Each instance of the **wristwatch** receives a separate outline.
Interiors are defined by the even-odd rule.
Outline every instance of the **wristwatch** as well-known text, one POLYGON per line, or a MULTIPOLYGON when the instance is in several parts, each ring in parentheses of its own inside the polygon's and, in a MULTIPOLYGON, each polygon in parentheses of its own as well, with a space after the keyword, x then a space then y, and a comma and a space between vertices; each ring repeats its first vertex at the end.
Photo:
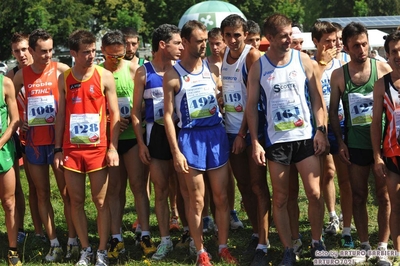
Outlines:
POLYGON ((55 154, 59 152, 63 152, 63 150, 60 146, 60 148, 54 148, 53 154, 54 153, 55 154))
POLYGON ((328 63, 322 60, 319 60, 318 63, 319 64, 323 66, 326 66, 327 64, 328 63))
POLYGON ((324 134, 326 134, 326 126, 324 125, 320 126, 318 126, 317 129, 318 130, 322 132, 324 134))

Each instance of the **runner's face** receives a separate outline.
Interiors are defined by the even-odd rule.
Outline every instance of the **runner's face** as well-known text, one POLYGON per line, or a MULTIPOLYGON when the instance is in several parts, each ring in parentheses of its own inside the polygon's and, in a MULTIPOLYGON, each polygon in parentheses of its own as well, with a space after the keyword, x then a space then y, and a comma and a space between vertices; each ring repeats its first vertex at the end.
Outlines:
POLYGON ((389 63, 392 68, 393 69, 400 70, 400 41, 393 41, 389 42, 389 53, 387 54, 388 60, 389 63))
POLYGON ((44 40, 39 39, 36 44, 35 49, 29 49, 29 50, 32 55, 34 62, 37 63, 46 65, 50 64, 53 52, 53 41, 52 39, 44 40))
POLYGON ((113 44, 115 45, 111 45, 104 47, 102 47, 102 52, 105 58, 106 63, 109 64, 117 66, 125 56, 125 49, 124 45, 118 44, 113 44))
POLYGON ((274 36, 272 36, 270 43, 271 47, 275 47, 278 51, 283 52, 287 52, 290 50, 290 46, 292 41, 292 29, 291 25, 287 25, 289 26, 281 26, 277 28, 277 32, 279 32, 274 36))
POLYGON ((352 61, 354 60, 354 62, 359 63, 363 63, 368 59, 369 51, 368 36, 364 33, 349 38, 345 47, 346 52, 348 53, 352 61))
POLYGON ((214 56, 218 56, 220 54, 221 50, 225 48, 226 46, 222 38, 222 36, 215 38, 209 38, 208 41, 210 48, 211 52, 214 56))
POLYGON ((207 36, 207 32, 197 28, 193 30, 191 35, 188 50, 189 48, 189 53, 195 58, 202 58, 205 56, 206 50, 207 36))
POLYGON ((14 43, 11 45, 12 51, 13 56, 15 57, 21 67, 27 66, 31 61, 32 63, 32 56, 29 52, 29 47, 28 42, 29 41, 25 40, 20 41, 22 42, 14 43))
POLYGON ((139 42, 138 37, 129 37, 125 39, 126 45, 126 51, 125 58, 123 58, 127 60, 131 60, 134 58, 138 48, 139 44, 139 42))
POLYGON ((178 60, 180 57, 183 49, 182 40, 180 36, 180 34, 175 33, 174 35, 173 33, 171 40, 167 43, 166 44, 166 50, 170 58, 170 60, 178 60))
POLYGON ((81 44, 80 47, 79 51, 76 54, 75 60, 76 64, 77 65, 85 67, 90 67, 93 65, 95 56, 96 56, 96 47, 95 43, 91 44, 81 44))
POLYGON ((260 41, 261 39, 259 34, 248 34, 246 40, 245 38, 245 43, 250 45, 257 49, 259 49, 260 43, 260 41))
POLYGON ((336 47, 336 42, 337 36, 336 32, 332 32, 334 33, 324 33, 319 41, 315 43, 317 47, 317 49, 323 49, 323 46, 325 46, 325 49, 330 49, 334 47, 336 47))
POLYGON ((343 48, 342 33, 341 29, 340 31, 339 29, 336 33, 337 38, 336 39, 336 45, 338 52, 341 52, 343 48))
POLYGON ((303 38, 298 38, 300 39, 292 39, 292 42, 290 46, 291 48, 296 50, 300 51, 302 50, 302 46, 304 41, 303 38))
POLYGON ((224 30, 223 34, 223 38, 226 44, 231 50, 236 51, 240 51, 245 44, 245 40, 247 36, 247 32, 245 33, 242 26, 238 27, 225 27, 224 30))

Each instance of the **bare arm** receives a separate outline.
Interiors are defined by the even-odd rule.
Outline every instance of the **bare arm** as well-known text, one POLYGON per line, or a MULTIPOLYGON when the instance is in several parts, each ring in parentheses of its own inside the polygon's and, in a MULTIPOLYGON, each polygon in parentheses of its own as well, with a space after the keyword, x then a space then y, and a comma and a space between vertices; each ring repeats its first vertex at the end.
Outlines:
POLYGON ((58 62, 57 65, 57 70, 61 73, 62 73, 69 69, 70 67, 67 65, 63 63, 58 62))
POLYGON ((119 166, 119 159, 118 155, 116 151, 118 147, 118 142, 120 127, 120 115, 118 105, 115 82, 112 73, 104 69, 102 77, 104 88, 104 92, 106 96, 108 104, 108 108, 110 115, 110 140, 109 149, 107 153, 107 160, 109 166, 119 166))
POLYGON ((9 123, 8 127, 0 139, 0 147, 3 147, 6 142, 10 139, 18 127, 19 116, 18 111, 15 94, 15 91, 13 83, 10 78, 4 77, 3 82, 3 89, 4 93, 5 101, 7 105, 9 116, 9 123))
POLYGON ((175 170, 179 173, 188 173, 189 169, 186 159, 179 149, 176 137, 176 132, 173 118, 174 112, 174 101, 175 89, 179 88, 180 84, 179 78, 177 73, 172 68, 164 74, 163 84, 164 98, 164 124, 166 132, 167 137, 170 145, 172 156, 173 154, 174 166, 175 170))
POLYGON ((138 145, 139 149, 139 156, 142 162, 148 165, 151 159, 150 154, 143 138, 142 129, 142 109, 143 95, 145 87, 146 79, 146 74, 145 67, 141 65, 137 70, 135 74, 134 82, 135 86, 133 97, 133 106, 131 114, 132 121, 132 125, 135 132, 138 145))
MULTIPOLYGON (((65 108, 65 92, 64 73, 62 73, 58 78, 58 89, 59 95, 58 108, 55 125, 55 148, 61 148, 63 143, 63 138, 65 127, 65 113, 66 115, 65 108)), ((59 152, 54 154, 54 163, 56 168, 59 168, 62 164, 63 166, 63 158, 62 153, 59 152)))
MULTIPOLYGON (((311 99, 311 103, 312 109, 314 115, 315 123, 316 127, 326 125, 326 114, 327 112, 324 101, 322 97, 322 89, 320 79, 319 71, 314 67, 312 62, 310 58, 305 54, 301 54, 301 57, 308 80, 308 87, 311 99)), ((326 135, 319 130, 317 130, 314 137, 314 147, 315 155, 321 155, 325 153, 327 140, 326 135)))
POLYGON ((258 111, 257 107, 260 96, 260 64, 258 60, 251 68, 249 73, 248 80, 247 88, 248 92, 248 96, 245 115, 246 115, 247 122, 251 137, 253 150, 253 158, 258 165, 266 165, 265 152, 258 140, 258 111))
POLYGON ((342 138, 342 132, 338 115, 339 103, 342 95, 344 91, 344 79, 343 68, 337 68, 332 74, 330 83, 331 89, 330 102, 329 113, 329 117, 330 125, 338 143, 339 147, 339 154, 342 161, 349 165, 350 163, 349 158, 350 160, 349 153, 347 147, 342 138))
POLYGON ((374 169, 376 174, 381 178, 386 176, 386 168, 384 163, 381 157, 381 145, 382 127, 382 123, 383 105, 385 89, 384 82, 383 78, 381 78, 374 84, 373 97, 374 100, 373 105, 373 115, 370 129, 371 131, 371 140, 373 152, 374 160, 374 169))

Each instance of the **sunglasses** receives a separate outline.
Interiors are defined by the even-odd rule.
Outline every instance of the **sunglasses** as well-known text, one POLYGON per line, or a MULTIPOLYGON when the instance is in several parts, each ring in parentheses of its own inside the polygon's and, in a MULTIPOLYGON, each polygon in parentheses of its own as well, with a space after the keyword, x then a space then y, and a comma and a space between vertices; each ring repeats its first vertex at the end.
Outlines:
POLYGON ((106 54, 106 57, 111 59, 120 60, 124 58, 125 56, 125 52, 124 54, 118 55, 112 55, 106 54))

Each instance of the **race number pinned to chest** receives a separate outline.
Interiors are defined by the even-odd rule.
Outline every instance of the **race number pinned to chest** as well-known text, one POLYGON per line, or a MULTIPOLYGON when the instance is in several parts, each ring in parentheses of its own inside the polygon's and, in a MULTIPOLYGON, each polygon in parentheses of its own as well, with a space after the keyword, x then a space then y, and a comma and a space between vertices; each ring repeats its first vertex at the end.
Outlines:
POLYGON ((362 125, 367 125, 371 123, 372 122, 373 102, 373 94, 372 92, 365 95, 364 95, 360 93, 350 93, 348 94, 349 104, 349 110, 350 114, 351 122, 353 126, 362 125))
POLYGON ((70 142, 73 144, 81 144, 85 145, 98 144, 100 143, 100 133, 99 120, 100 122, 99 114, 71 114, 70 119, 70 142))
POLYGON ((273 118, 274 128, 276 132, 289 131, 297 128, 301 128, 305 127, 305 122, 299 97, 292 98, 284 98, 277 100, 271 101, 271 111, 273 118))
POLYGON ((215 93, 213 87, 202 85, 204 86, 199 86, 193 87, 186 89, 186 93, 190 118, 193 119, 198 119, 210 117, 214 115, 218 111, 217 102, 214 93, 215 93))
POLYGON ((55 122, 56 113, 55 110, 55 101, 53 95, 47 95, 49 96, 32 97, 28 97, 28 126, 36 126, 53 125, 55 122))
POLYGON ((161 125, 164 125, 164 118, 163 120, 164 112, 164 98, 154 98, 153 101, 154 123, 155 122, 161 125))
POLYGON ((244 102, 240 83, 229 83, 223 85, 223 91, 224 103, 225 111, 228 112, 232 112, 234 113, 239 112, 243 112, 244 110, 244 102))
POLYGON ((129 117, 131 113, 130 98, 128 97, 118 97, 118 104, 120 112, 120 116, 124 118, 129 117))

